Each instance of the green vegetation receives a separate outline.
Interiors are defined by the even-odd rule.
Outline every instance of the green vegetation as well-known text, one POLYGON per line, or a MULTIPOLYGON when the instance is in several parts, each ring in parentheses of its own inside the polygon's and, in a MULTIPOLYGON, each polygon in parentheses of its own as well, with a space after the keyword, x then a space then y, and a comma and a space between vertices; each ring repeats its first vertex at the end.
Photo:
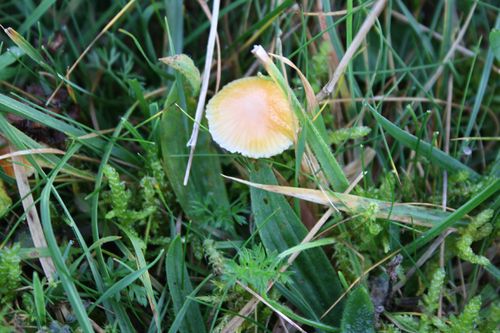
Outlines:
POLYGON ((500 332, 498 241, 500 221, 500 95, 500 8, 495 1, 452 0, 426 1, 273 1, 269 0, 205 1, 162 0, 154 1, 5 0, 0 3, 0 328, 0 332, 392 332, 500 332), (267 76, 287 95, 300 126, 294 146, 279 155, 256 160, 222 150, 211 138, 206 119, 202 117, 191 162, 189 142, 198 113, 215 93, 232 80, 255 75, 267 76), (219 12, 216 37, 213 28, 212 12, 219 12))

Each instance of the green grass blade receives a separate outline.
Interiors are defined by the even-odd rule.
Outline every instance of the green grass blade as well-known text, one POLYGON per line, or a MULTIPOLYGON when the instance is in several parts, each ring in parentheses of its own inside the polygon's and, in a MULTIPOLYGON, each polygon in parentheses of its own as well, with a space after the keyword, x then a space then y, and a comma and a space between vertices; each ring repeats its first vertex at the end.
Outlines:
POLYGON ((148 265, 136 271, 134 271, 124 277, 115 283, 104 292, 92 305, 89 309, 89 313, 93 311, 99 304, 111 298, 119 293, 124 289, 130 285, 136 280, 140 278, 143 274, 157 263, 163 254, 162 250, 155 259, 148 265))
POLYGON ((367 104, 367 106, 377 121, 384 129, 388 133, 403 145, 408 147, 414 150, 418 148, 418 153, 426 157, 429 161, 437 164, 450 172, 457 172, 464 171, 468 173, 471 178, 476 180, 480 177, 478 173, 446 153, 424 141, 420 140, 413 135, 401 129, 379 113, 371 106, 367 104))
POLYGON ((12 46, 14 47, 10 47, 7 51, 0 55, 0 72, 6 68, 7 67, 16 62, 18 58, 25 54, 25 52, 20 48, 16 46, 12 46))
POLYGON ((299 252, 310 249, 327 245, 333 244, 336 242, 335 239, 331 238, 325 238, 313 241, 312 241, 302 244, 300 244, 282 252, 278 255, 278 258, 282 259, 294 253, 299 252))
MULTIPOLYGON (((4 116, 0 114, 0 131, 17 149, 33 149, 44 148, 44 146, 32 139, 8 122, 4 116)), ((94 177, 92 173, 74 167, 71 165, 67 164, 63 166, 61 171, 69 175, 88 180, 93 180, 94 177)), ((57 156, 53 154, 39 154, 36 159, 28 155, 27 156, 28 161, 33 160, 39 161, 40 163, 52 168, 59 164, 61 159, 57 156)))
POLYGON ((327 179, 336 191, 343 192, 348 186, 348 181, 339 164, 332 153, 331 149, 323 139, 319 131, 314 124, 311 119, 306 117, 308 132, 308 136, 307 140, 320 164, 327 179))
POLYGON ((74 145, 69 150, 58 166, 54 169, 52 174, 47 181, 47 183, 42 192, 40 199, 41 220, 47 242, 47 245, 58 274, 69 301, 73 309, 74 314, 78 321, 81 330, 86 333, 90 333, 94 332, 82 301, 73 281, 70 273, 65 263, 62 255, 58 247, 57 241, 52 227, 50 201, 50 195, 53 183, 57 174, 62 167, 78 149, 81 145, 74 145))
POLYGON ((213 278, 213 274, 209 274, 186 298, 186 301, 179 310, 176 314, 175 320, 174 321, 170 327, 168 332, 171 333, 177 332, 181 327, 185 316, 188 312, 191 303, 190 299, 194 298, 206 283, 207 283, 213 278))
POLYGON ((53 70, 46 63, 43 57, 38 50, 33 47, 22 35, 12 28, 8 27, 3 29, 8 36, 19 48, 33 60, 43 67, 53 73, 53 70))
MULTIPOLYGON (((89 133, 66 122, 55 118, 47 113, 44 113, 28 105, 18 101, 3 94, 0 94, 0 109, 29 120, 39 123, 62 132, 67 135, 75 137, 80 137, 89 133)), ((118 147, 113 148, 113 156, 124 160, 131 163, 137 163, 137 157, 128 150, 118 147)), ((98 151, 103 151, 106 142, 99 138, 95 137, 82 140, 83 144, 92 148, 98 151)))
POLYGON ((12 204, 12 200, 9 196, 5 188, 3 181, 0 178, 0 218, 2 218, 6 213, 10 211, 10 208, 12 204))
MULTIPOLYGON (((137 104, 130 107, 121 118, 112 135, 109 142, 105 147, 101 156, 101 163, 95 177, 94 188, 91 199, 91 208, 90 213, 91 231, 93 239, 96 244, 100 239, 99 210, 100 204, 99 200, 103 177, 103 170, 110 158, 115 147, 115 143, 128 119, 136 108, 137 104)), ((108 301, 113 310, 113 314, 115 317, 121 330, 125 332, 133 331, 133 326, 128 315, 122 305, 114 299, 109 299, 108 301)), ((104 278, 111 278, 103 256, 101 246, 96 246, 96 260, 100 271, 104 278)))
POLYGON ((410 253, 420 248, 429 242, 434 238, 440 234, 446 229, 453 226, 456 222, 483 202, 499 191, 500 191, 500 178, 495 178, 489 185, 459 208, 440 223, 427 231, 414 241, 404 247, 405 252, 410 253))
POLYGON ((46 311, 45 298, 42 284, 40 280, 36 271, 33 274, 33 295, 37 322, 40 327, 44 326, 46 322, 46 311))
POLYGON ((292 321, 313 327, 325 332, 339 332, 340 330, 336 327, 329 326, 317 321, 314 321, 303 317, 297 314, 287 307, 274 300, 270 299, 264 295, 261 296, 271 305, 282 313, 289 317, 292 321))
MULTIPOLYGON (((355 195, 335 192, 327 192, 319 190, 254 183, 236 178, 226 176, 226 178, 257 188, 267 191, 281 194, 318 204, 321 204, 329 207, 333 204, 338 210, 346 212, 352 215, 361 213, 375 205, 376 209, 374 213, 377 218, 401 222, 411 224, 424 224, 437 225, 443 220, 449 217, 451 213, 436 209, 430 209, 406 203, 398 203, 378 200, 355 195)), ((468 219, 458 219, 457 224, 468 224, 468 219)))
MULTIPOLYGON (((154 320, 157 326, 157 330, 159 333, 161 328, 160 325, 158 315, 158 306, 155 298, 154 293, 152 286, 150 274, 146 269, 143 274, 140 278, 143 284, 146 291, 146 295, 150 306, 152 311, 154 320)), ((138 264, 138 268, 142 269, 148 266, 145 259, 143 251, 141 248, 141 240, 136 237, 133 233, 129 231, 125 228, 120 227, 120 225, 117 225, 119 229, 120 229, 126 234, 130 241, 134 249, 135 256, 138 264)))
POLYGON ((498 62, 499 60, 500 62, 500 30, 498 29, 494 29, 490 32, 489 37, 490 44, 494 55, 498 62))
POLYGON ((169 38, 169 42, 173 48, 169 51, 174 54, 177 53, 182 53, 183 49, 184 39, 184 16, 178 14, 183 12, 184 0, 169 0, 165 1, 166 9, 166 16, 169 27, 171 34, 168 38, 169 38))
MULTIPOLYGON (((477 118, 480 108, 482 104, 485 93, 488 86, 488 82, 495 57, 493 49, 494 45, 490 45, 487 53, 485 62, 482 73, 480 82, 472 110, 463 136, 468 138, 471 134, 472 130, 477 118)), ((500 28, 500 15, 498 15, 495 25, 495 28, 500 28)), ((462 146, 462 150, 467 145, 468 141, 463 141, 462 146)))
POLYGON ((184 333, 201 333, 206 332, 206 330, 203 319, 198 304, 187 297, 192 294, 193 290, 185 263, 181 239, 178 235, 170 244, 167 256, 166 267, 167 281, 172 299, 176 316, 178 315, 185 303, 190 303, 182 324, 179 330, 184 333))
POLYGON ((419 37, 415 39, 421 42, 425 51, 428 56, 433 57, 435 53, 431 44, 429 38, 421 29, 412 14, 401 0, 396 0, 396 2, 407 19, 410 25, 414 30, 415 34, 419 37))
POLYGON ((19 33, 23 34, 28 31, 29 28, 39 20, 56 1, 57 0, 44 0, 34 9, 36 10, 32 11, 30 15, 23 23, 18 29, 19 33))

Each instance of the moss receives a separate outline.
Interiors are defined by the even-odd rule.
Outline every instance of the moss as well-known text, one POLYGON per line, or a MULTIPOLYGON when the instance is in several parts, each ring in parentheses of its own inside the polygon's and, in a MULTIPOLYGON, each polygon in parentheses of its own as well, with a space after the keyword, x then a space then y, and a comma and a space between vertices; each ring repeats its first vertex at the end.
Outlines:
POLYGON ((3 283, 0 283, 0 303, 4 304, 10 302, 15 297, 16 293, 16 289, 20 287, 21 277, 22 273, 20 264, 21 260, 19 253, 21 247, 17 244, 10 248, 6 247, 0 250, 0 280, 3 283))
POLYGON ((493 209, 487 209, 474 218, 468 226, 460 230, 460 236, 456 244, 457 254, 460 258, 473 264, 488 265, 489 261, 486 257, 475 254, 471 247, 472 243, 482 239, 490 235, 493 229, 493 225, 489 223, 493 215, 493 209))

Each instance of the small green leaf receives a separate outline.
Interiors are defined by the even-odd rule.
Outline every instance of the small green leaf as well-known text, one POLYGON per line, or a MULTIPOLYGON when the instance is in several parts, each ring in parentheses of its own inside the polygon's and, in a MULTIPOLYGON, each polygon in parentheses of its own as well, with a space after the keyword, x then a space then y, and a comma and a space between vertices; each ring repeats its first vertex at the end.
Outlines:
POLYGON ((342 319, 341 326, 341 331, 344 333, 366 333, 375 332, 374 327, 374 307, 370 297, 364 287, 360 286, 353 291, 348 297, 342 319))
POLYGON ((197 95, 199 91, 201 83, 201 76, 199 71, 190 57, 184 54, 177 54, 179 55, 170 56, 158 59, 162 62, 181 73, 185 77, 189 83, 193 91, 194 95, 197 95))
POLYGON ((490 46, 497 61, 500 61, 500 29, 494 29, 489 33, 489 38, 490 46))

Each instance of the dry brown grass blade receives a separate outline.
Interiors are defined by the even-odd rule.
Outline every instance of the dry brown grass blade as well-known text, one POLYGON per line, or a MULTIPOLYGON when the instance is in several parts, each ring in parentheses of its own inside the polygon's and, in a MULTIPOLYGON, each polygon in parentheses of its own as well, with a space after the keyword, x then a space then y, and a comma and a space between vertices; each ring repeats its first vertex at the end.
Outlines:
POLYGON ((305 92, 306 98, 308 105, 308 111, 311 115, 313 111, 318 105, 314 93, 314 91, 311 85, 305 76, 295 64, 287 58, 273 53, 269 53, 269 55, 281 61, 291 67, 296 71, 300 78, 305 92))
MULTIPOLYGON (((35 248, 48 248, 39 217, 33 198, 25 169, 20 163, 22 162, 19 156, 12 156, 13 163, 12 164, 15 177, 18 189, 22 202, 23 207, 26 214, 26 218, 31 237, 35 248)), ((49 280, 52 280, 56 272, 55 265, 50 257, 40 257, 39 259, 44 273, 49 280)), ((14 152, 14 148, 11 147, 11 151, 14 152)))
POLYGON ((330 81, 323 87, 316 97, 319 102, 324 99, 332 93, 343 74, 349 63, 363 41, 364 41, 367 34, 375 22, 377 18, 384 8, 386 4, 387 0, 378 0, 373 7, 371 11, 364 21, 358 32, 352 42, 349 46, 334 72, 332 77, 330 81))
MULTIPOLYGON (((335 207, 339 210, 349 213, 354 213, 366 210, 370 204, 375 204, 378 208, 374 214, 378 218, 387 219, 411 225, 417 225, 429 227, 433 225, 428 219, 429 217, 427 209, 416 206, 409 203, 394 203, 361 197, 344 193, 332 192, 328 192, 320 190, 274 185, 259 184, 233 177, 223 175, 225 178, 256 188, 272 192, 331 207, 335 207), (400 211, 397 209, 403 207, 400 211)), ((439 213, 436 209, 433 214, 439 213)))
MULTIPOLYGON (((215 64, 216 66, 216 75, 215 94, 219 91, 221 79, 221 73, 222 69, 221 62, 222 62, 221 57, 221 47, 220 40, 218 32, 216 32, 216 39, 215 39, 217 51, 216 56, 217 54, 217 60, 215 64)), ((212 20, 212 15, 210 10, 207 4, 204 0, 198 0, 198 2, 204 12, 209 20, 212 20)))

